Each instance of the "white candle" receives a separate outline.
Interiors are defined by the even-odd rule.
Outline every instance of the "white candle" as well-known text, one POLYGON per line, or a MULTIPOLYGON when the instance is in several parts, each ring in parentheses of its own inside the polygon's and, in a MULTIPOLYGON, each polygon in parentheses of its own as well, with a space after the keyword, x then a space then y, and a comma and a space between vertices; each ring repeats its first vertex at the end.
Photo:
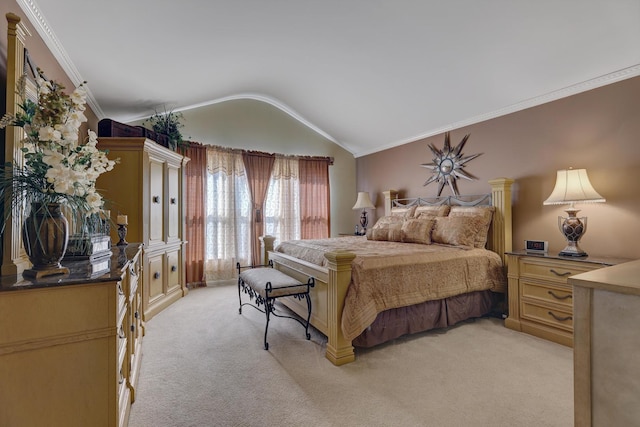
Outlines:
POLYGON ((118 214, 117 217, 117 221, 116 221, 118 225, 127 225, 128 223, 128 219, 127 215, 118 214))

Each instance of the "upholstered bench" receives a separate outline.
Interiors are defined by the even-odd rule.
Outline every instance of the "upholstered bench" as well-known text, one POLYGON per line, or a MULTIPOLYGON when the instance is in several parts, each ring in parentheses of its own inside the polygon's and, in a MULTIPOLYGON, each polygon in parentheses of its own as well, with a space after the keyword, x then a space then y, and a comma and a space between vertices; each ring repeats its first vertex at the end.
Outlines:
POLYGON ((268 266, 241 266, 237 263, 238 274, 239 314, 242 314, 243 305, 249 305, 266 314, 266 322, 264 336, 264 349, 268 350, 267 334, 271 314, 278 317, 294 319, 304 327, 306 339, 310 339, 309 324, 312 308, 309 294, 310 288, 315 285, 314 277, 309 277, 307 283, 302 283, 278 270, 274 269, 271 261, 268 266), (308 313, 306 322, 296 317, 276 313, 274 304, 277 298, 290 296, 301 300, 305 298, 307 303, 308 313), (242 303, 242 296, 243 292, 249 296, 250 301, 255 299, 255 304, 248 302, 242 303), (264 310, 259 307, 264 305, 264 310))

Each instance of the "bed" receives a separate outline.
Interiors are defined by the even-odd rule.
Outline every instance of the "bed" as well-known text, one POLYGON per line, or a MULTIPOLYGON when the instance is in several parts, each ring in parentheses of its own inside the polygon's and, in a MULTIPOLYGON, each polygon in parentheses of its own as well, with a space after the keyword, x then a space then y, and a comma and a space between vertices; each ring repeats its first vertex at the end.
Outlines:
MULTIPOLYGON (((396 190, 384 191, 385 214, 365 236, 354 236, 315 240, 284 242, 274 249, 272 236, 261 237, 264 261, 273 261, 274 267, 293 277, 304 280, 309 276, 315 277, 316 283, 311 295, 313 306, 311 324, 328 338, 325 356, 336 366, 355 361, 354 347, 369 347, 391 340, 399 336, 452 325, 466 319, 484 315, 491 310, 495 295, 506 292, 505 252, 511 251, 511 178, 498 178, 489 181, 492 193, 480 196, 398 199, 396 190), (482 230, 468 238, 469 230, 482 230), (432 230, 425 242, 424 229, 432 230), (451 234, 453 224, 458 231, 451 234), (484 215, 487 221, 477 217, 484 215)), ((286 298, 281 302, 301 316, 307 309, 298 300, 286 298)))

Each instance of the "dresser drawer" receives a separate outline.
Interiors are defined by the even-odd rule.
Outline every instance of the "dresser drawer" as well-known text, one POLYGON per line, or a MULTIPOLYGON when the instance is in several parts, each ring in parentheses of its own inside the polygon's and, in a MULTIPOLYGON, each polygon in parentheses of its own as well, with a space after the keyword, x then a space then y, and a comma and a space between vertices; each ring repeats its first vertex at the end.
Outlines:
POLYGON ((557 304, 563 306, 571 312, 573 304, 572 290, 569 286, 564 287, 560 286, 546 285, 523 280, 521 284, 522 287, 521 292, 522 298, 526 300, 531 299, 557 304))
POLYGON ((520 277, 526 277, 533 278, 545 281, 566 284, 568 277, 580 273, 591 271, 599 266, 587 263, 568 262, 556 260, 529 258, 520 258, 520 277))
POLYGON ((572 311, 567 311, 556 309, 551 309, 547 307, 537 305, 526 302, 523 302, 521 308, 521 318, 541 323, 556 328, 572 332, 573 330, 573 316, 572 311))

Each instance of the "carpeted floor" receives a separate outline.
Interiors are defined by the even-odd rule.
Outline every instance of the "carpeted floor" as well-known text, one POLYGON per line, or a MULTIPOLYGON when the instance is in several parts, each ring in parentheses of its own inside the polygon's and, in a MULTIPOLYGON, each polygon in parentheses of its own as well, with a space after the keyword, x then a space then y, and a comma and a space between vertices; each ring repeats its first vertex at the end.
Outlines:
POLYGON ((340 367, 333 366, 324 356, 326 338, 314 330, 310 341, 304 340, 304 329, 293 320, 277 318, 271 322, 269 330, 270 351, 263 350, 264 314, 246 306, 238 315, 237 287, 234 282, 196 289, 148 322, 143 343, 143 359, 136 400, 132 407, 130 427, 197 426, 465 426, 573 426, 573 349, 504 328, 502 320, 490 318, 467 322, 448 329, 405 337, 372 349, 356 350, 356 362, 340 367))

